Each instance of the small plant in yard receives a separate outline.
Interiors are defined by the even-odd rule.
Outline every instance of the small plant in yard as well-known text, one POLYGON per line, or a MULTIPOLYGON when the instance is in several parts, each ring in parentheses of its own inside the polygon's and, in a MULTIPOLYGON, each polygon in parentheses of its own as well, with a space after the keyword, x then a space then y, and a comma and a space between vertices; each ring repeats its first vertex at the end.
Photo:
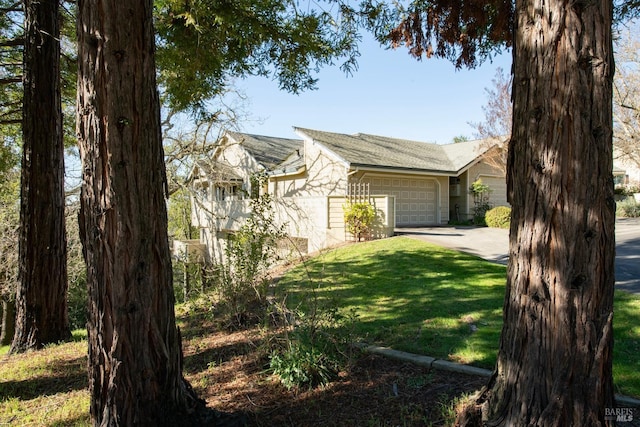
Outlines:
POLYGON ((509 228, 510 224, 511 208, 506 206, 498 206, 486 212, 485 219, 487 226, 495 228, 509 228))
POLYGON ((473 182, 469 190, 474 197, 473 220, 474 225, 479 225, 486 226, 485 218, 486 212, 492 208, 490 201, 491 188, 487 185, 483 183, 481 179, 479 179, 473 182))
POLYGON ((369 233, 375 220, 376 214, 374 206, 368 202, 349 202, 343 206, 344 214, 344 218, 347 230, 350 233, 359 241, 369 233))
POLYGON ((270 358, 270 369, 280 380, 287 389, 298 388, 305 386, 311 388, 321 385, 326 385, 337 375, 338 369, 338 363, 319 350, 312 347, 306 347, 298 343, 290 343, 290 346, 282 352, 274 352, 270 358))
MULTIPOLYGON (((312 283, 300 304, 305 306, 305 310, 296 310, 293 316, 280 317, 289 323, 285 325, 285 333, 279 347, 275 346, 270 355, 270 371, 289 389, 307 387, 312 388, 326 385, 337 377, 338 373, 343 370, 353 362, 353 325, 357 316, 354 310, 350 310, 346 315, 341 313, 333 301, 321 302, 316 292, 319 288, 312 283)), ((286 311, 286 298, 279 310, 286 311)))

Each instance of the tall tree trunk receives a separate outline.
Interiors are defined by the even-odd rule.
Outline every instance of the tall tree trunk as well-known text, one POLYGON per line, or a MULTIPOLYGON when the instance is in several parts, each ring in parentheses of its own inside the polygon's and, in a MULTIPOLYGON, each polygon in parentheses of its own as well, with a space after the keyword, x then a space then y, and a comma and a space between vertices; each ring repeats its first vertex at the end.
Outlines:
POLYGON ((89 350, 90 410, 94 424, 103 426, 162 425, 171 424, 171 414, 188 412, 202 404, 182 375, 181 339, 175 321, 170 254, 168 243, 165 197, 166 181, 160 130, 159 102, 156 87, 154 56, 154 30, 152 24, 153 1, 78 0, 79 71, 78 84, 78 135, 83 168, 83 181, 81 197, 80 232, 88 270, 89 304, 88 338, 89 350))
POLYGON ((496 370, 478 402, 482 404, 482 421, 489 425, 590 426, 607 424, 606 409, 614 406, 612 374, 612 333, 615 247, 614 236, 615 213, 612 176, 612 78, 614 70, 611 34, 612 1, 517 0, 517 26, 514 51, 514 100, 513 133, 509 148, 508 191, 512 208, 508 277, 504 308, 504 322, 496 370))
POLYGON ((1 302, 1 321, 0 342, 0 346, 10 345, 14 334, 15 330, 15 306, 13 301, 2 299, 1 302))
POLYGON ((70 338, 66 296, 67 286, 64 183, 64 149, 63 145, 59 63, 60 55, 59 0, 25 0, 24 94, 23 103, 23 143, 19 251, 19 282, 16 298, 16 329, 10 352, 17 352, 70 338))

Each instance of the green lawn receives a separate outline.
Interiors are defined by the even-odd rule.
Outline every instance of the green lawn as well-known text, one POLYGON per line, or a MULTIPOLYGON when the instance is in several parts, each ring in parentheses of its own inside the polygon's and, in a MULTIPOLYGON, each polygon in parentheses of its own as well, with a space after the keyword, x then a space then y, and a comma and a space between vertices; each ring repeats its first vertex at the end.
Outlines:
MULTIPOLYGON (((502 321, 502 310, 507 268, 468 255, 404 237, 386 239, 352 245, 326 252, 291 270, 279 282, 277 293, 288 293, 290 306, 301 304, 303 311, 311 295, 315 295, 322 305, 336 307, 343 313, 354 312, 358 317, 353 327, 358 338, 366 342, 491 369, 495 363, 502 321)), ((615 316, 614 377, 616 392, 640 397, 640 297, 616 291, 615 304, 615 316)))

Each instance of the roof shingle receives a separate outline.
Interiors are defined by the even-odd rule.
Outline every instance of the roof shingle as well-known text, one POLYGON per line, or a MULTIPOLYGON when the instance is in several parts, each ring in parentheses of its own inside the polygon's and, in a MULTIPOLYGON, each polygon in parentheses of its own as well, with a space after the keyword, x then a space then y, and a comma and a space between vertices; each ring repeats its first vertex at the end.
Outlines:
POLYGON ((303 140, 273 137, 233 132, 227 132, 233 139, 244 147, 256 160, 259 163, 267 169, 271 170, 282 163, 298 150, 302 153, 303 144, 303 140))
POLYGON ((487 148, 482 140, 470 141, 443 145, 360 133, 353 135, 327 132, 302 128, 295 128, 297 133, 321 144, 353 166, 386 168, 456 173, 476 160, 487 148))

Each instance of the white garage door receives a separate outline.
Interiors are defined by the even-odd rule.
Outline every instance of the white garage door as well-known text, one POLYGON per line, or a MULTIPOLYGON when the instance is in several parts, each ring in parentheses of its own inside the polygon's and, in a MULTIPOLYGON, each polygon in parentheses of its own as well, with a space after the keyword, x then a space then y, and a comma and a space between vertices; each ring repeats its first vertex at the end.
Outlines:
POLYGON ((506 191, 506 178, 502 177, 497 177, 485 176, 481 175, 480 178, 484 184, 488 185, 492 191, 489 198, 490 203, 494 206, 510 206, 507 202, 506 191))
POLYGON ((370 194, 375 195, 392 195, 395 197, 396 211, 396 226, 405 226, 433 225, 437 223, 437 213, 438 209, 437 198, 437 190, 436 181, 431 179, 417 178, 394 178, 378 177, 369 179, 370 185, 370 194))

